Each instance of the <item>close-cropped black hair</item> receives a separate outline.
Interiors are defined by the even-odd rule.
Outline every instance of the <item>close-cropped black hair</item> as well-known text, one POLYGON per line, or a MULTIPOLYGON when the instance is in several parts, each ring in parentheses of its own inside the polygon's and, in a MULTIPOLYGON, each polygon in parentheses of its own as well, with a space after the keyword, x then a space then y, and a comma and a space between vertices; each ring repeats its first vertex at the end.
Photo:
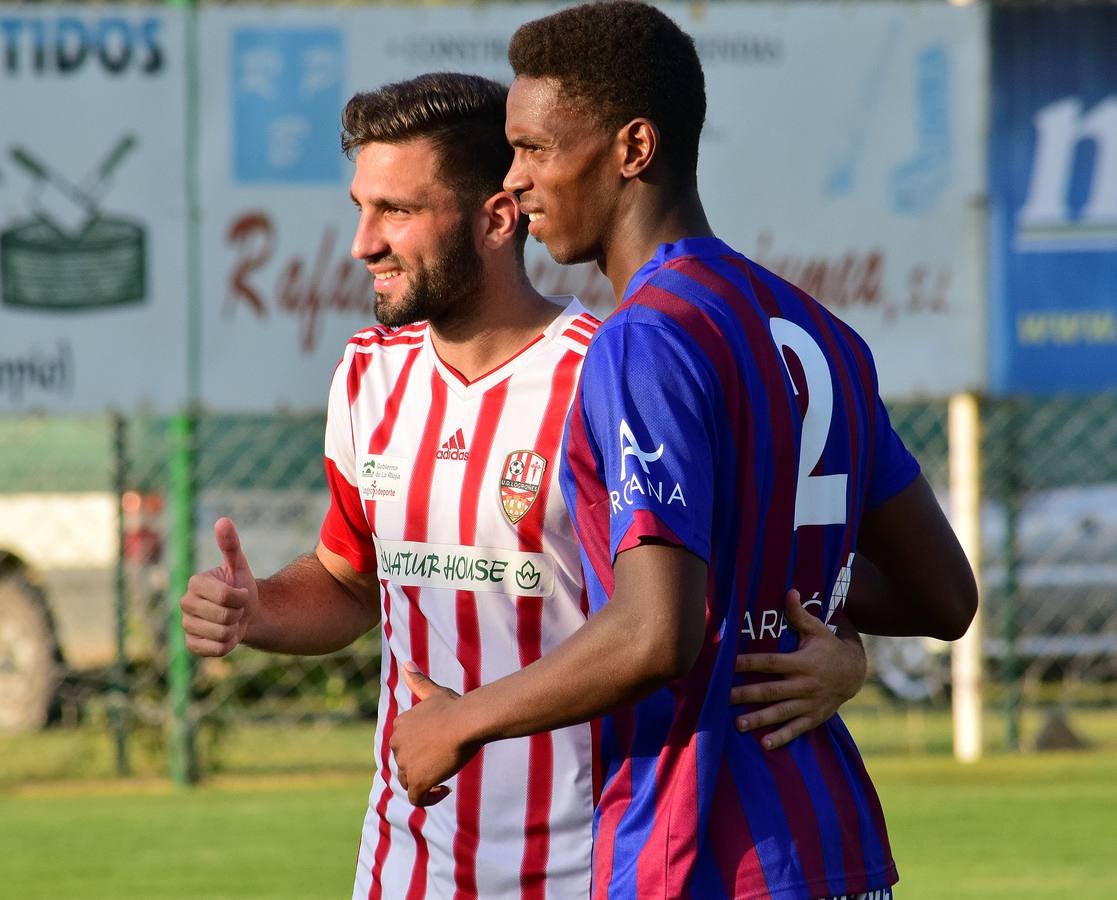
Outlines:
POLYGON ((429 139, 439 155, 441 176, 455 191, 465 205, 479 204, 502 189, 503 180, 512 163, 513 152, 506 140, 504 128, 507 88, 499 83, 479 76, 459 73, 430 73, 405 81, 386 85, 374 91, 358 93, 348 102, 342 115, 341 150, 351 157, 368 143, 402 143, 419 139, 429 139))
POLYGON ((563 97, 607 129, 615 129, 638 117, 650 118, 661 134, 661 152, 669 164, 669 175, 677 188, 695 185, 699 140, 706 109, 704 77, 693 39, 663 12, 637 0, 608 0, 569 8, 520 26, 509 43, 509 60, 516 76, 557 80, 563 97))

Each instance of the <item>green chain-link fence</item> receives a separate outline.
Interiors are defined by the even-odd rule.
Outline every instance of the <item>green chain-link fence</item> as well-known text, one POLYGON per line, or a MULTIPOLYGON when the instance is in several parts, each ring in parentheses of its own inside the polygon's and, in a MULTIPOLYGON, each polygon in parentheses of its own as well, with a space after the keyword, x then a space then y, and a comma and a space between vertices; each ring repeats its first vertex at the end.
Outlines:
MULTIPOLYGON (((0 418, 0 722, 9 731, 47 728, 47 735, 76 731, 96 735, 106 747, 103 769, 136 770, 138 759, 157 769, 163 764, 172 709, 168 699, 166 625, 178 606, 168 587, 170 425, 158 418, 22 418, 0 418)), ((1079 398, 983 401, 983 598, 987 740, 993 746, 1031 748, 1037 741, 1111 738, 1100 725, 1117 705, 1117 394, 1079 398)), ((200 661, 195 669, 189 720, 199 741, 202 771, 240 766, 235 748, 252 733, 278 735, 268 757, 285 769, 340 763, 312 752, 293 736, 309 728, 318 736, 357 722, 349 763, 366 764, 379 681, 379 636, 373 632, 338 654, 315 658, 281 656, 240 648, 225 659, 200 661)), ((210 529, 218 515, 233 516, 256 574, 265 575, 314 546, 327 501, 321 465, 322 415, 200 418, 195 434, 198 466, 194 535, 199 569, 219 564, 210 529)), ((870 641, 873 674, 864 692, 847 707, 853 733, 873 750, 949 748, 949 648, 934 641, 870 641)), ((892 404, 893 422, 921 461, 929 479, 947 503, 946 403, 892 404)), ((58 775, 74 771, 64 753, 57 760, 58 775)), ((35 772, 48 777, 54 763, 39 759, 35 772)))

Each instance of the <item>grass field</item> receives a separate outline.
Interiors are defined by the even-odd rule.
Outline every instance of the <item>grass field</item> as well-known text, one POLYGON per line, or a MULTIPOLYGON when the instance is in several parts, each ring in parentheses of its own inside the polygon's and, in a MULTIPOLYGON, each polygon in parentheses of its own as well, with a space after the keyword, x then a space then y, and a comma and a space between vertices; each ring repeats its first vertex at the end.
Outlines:
MULTIPOLYGON (((0 896, 15 898, 348 898, 357 836, 369 785, 368 773, 325 772, 216 776, 192 791, 177 790, 157 779, 52 781, 7 786, 0 797, 0 896)), ((902 874, 900 898, 1117 898, 1117 856, 1113 849, 1117 810, 1117 752, 1095 752, 991 757, 973 766, 960 766, 947 757, 886 755, 867 758, 889 818, 893 846, 902 874)))

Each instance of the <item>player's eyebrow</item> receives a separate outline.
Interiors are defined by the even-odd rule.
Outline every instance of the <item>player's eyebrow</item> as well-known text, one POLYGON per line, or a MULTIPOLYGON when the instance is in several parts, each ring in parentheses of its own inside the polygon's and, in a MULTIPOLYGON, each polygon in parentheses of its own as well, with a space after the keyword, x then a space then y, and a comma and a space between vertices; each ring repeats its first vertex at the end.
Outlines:
POLYGON ((527 135, 517 135, 507 140, 512 147, 533 148, 546 146, 548 142, 539 136, 527 135))
POLYGON ((350 199, 358 208, 367 205, 379 208, 417 209, 425 206, 428 198, 424 192, 416 196, 407 198, 386 196, 377 197, 373 199, 369 199, 363 204, 350 189, 350 199))

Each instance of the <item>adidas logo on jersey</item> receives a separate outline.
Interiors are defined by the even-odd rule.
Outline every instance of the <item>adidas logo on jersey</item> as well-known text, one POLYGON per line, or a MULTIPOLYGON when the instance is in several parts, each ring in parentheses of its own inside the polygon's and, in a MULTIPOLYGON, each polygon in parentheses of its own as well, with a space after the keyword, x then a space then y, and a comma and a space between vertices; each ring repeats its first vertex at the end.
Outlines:
POLYGON ((438 459, 443 459, 465 461, 469 460, 469 452, 466 447, 463 431, 460 427, 453 435, 442 444, 436 455, 438 459))

